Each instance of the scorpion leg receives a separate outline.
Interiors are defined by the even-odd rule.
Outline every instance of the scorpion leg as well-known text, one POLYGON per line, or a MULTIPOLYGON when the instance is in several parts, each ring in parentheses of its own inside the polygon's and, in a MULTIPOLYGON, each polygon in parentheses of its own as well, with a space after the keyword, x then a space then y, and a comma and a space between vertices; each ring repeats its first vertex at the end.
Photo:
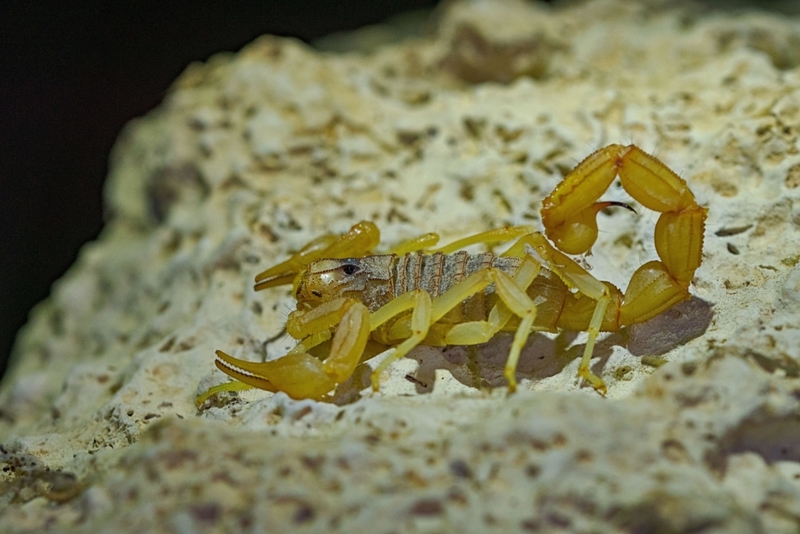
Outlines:
POLYGON ((233 381, 220 384, 212 387, 197 396, 195 401, 195 405, 199 410, 203 403, 207 400, 218 393, 225 392, 243 391, 251 389, 255 387, 239 381, 233 381))
POLYGON ((436 321, 431 319, 432 307, 430 295, 425 290, 415 290, 401 295, 374 312, 370 318, 371 329, 374 330, 399 314, 413 309, 411 317, 411 334, 404 341, 394 348, 392 353, 377 366, 372 373, 371 378, 373 391, 378 391, 379 387, 380 375, 393 362, 403 357, 416 346, 424 340, 430 327, 436 321))
POLYGON ((533 231, 530 227, 521 226, 512 228, 508 226, 483 232, 457 240, 447 245, 437 248, 432 248, 438 243, 439 237, 437 233, 429 233, 400 243, 389 249, 388 253, 400 255, 413 252, 420 251, 430 254, 437 253, 449 254, 474 244, 490 244, 510 241, 533 231))
POLYGON ((406 254, 429 249, 437 244, 439 239, 439 235, 432 232, 400 242, 390 248, 386 253, 401 256, 406 254))
MULTIPOLYGON (((476 321, 452 325, 445 337, 445 343, 449 345, 474 345, 487 342, 504 326, 511 317, 512 311, 505 301, 513 302, 515 306, 513 312, 522 317, 527 314, 530 303, 519 294, 525 294, 526 289, 533 281, 539 273, 541 265, 530 256, 526 256, 514 276, 512 288, 501 282, 497 287, 502 302, 495 305, 490 312, 488 321, 476 321)), ((504 375, 507 379, 510 393, 516 389, 516 369, 520 354, 529 334, 535 315, 535 310, 529 327, 525 328, 520 325, 516 332, 515 339, 504 369, 504 375)))
POLYGON ((380 374, 393 362, 402 357, 424 340, 430 327, 465 300, 494 283, 497 293, 503 306, 493 308, 488 327, 481 321, 454 326, 457 330, 453 337, 481 342, 485 333, 489 330, 501 328, 509 318, 502 310, 506 308, 521 318, 520 324, 517 328, 504 372, 509 384, 509 392, 514 392, 516 388, 515 372, 519 356, 532 328, 536 313, 536 307, 524 289, 535 278, 539 267, 534 261, 525 262, 516 274, 516 280, 498 269, 491 267, 472 274, 439 296, 431 302, 428 294, 421 290, 405 293, 373 314, 373 329, 377 320, 387 320, 408 309, 411 301, 415 304, 411 319, 411 336, 406 336, 406 325, 402 322, 394 323, 398 328, 389 332, 390 337, 407 337, 395 350, 393 354, 387 358, 372 372, 373 390, 378 390, 380 374))
POLYGON ((272 267, 258 274, 255 279, 255 291, 291 283, 300 271, 314 261, 323 258, 339 259, 338 258, 362 257, 371 253, 378 244, 380 239, 380 234, 376 225, 368 221, 361 221, 355 225, 347 232, 341 235, 329 234, 313 240, 287 260, 272 267))
POLYGON ((428 253, 434 253, 439 252, 445 254, 450 254, 471 245, 478 244, 489 244, 507 242, 533 232, 532 228, 525 226, 512 227, 509 226, 483 232, 457 240, 445 246, 426 251, 428 253))
POLYGON ((554 273, 566 284, 568 288, 576 290, 597 302, 590 320, 588 330, 588 337, 578 371, 578 376, 590 383, 595 390, 604 395, 606 391, 606 386, 603 380, 591 371, 590 364, 595 343, 604 322, 607 318, 606 313, 614 297, 610 288, 604 283, 598 280, 573 260, 551 245, 541 233, 535 233, 524 236, 507 251, 506 255, 518 257, 523 254, 534 258, 550 271, 554 273))

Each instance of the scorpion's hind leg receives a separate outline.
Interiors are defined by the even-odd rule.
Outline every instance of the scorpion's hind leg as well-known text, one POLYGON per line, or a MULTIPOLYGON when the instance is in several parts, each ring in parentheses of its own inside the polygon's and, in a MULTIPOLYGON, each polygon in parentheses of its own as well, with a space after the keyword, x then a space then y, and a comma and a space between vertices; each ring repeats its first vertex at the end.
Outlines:
MULTIPOLYGON (((523 254, 534 257, 563 281, 568 288, 576 290, 595 302, 587 330, 588 337, 578 370, 578 377, 590 383, 595 390, 605 396, 607 389, 603 380, 591 371, 590 364, 595 343, 601 329, 607 324, 606 328, 618 329, 616 316, 620 305, 620 297, 619 290, 598 280, 573 260, 554 247, 538 232, 523 237, 509 249, 506 254, 517 257, 523 254)), ((585 324, 580 310, 565 306, 561 312, 558 323, 562 324, 572 322, 585 324)))
MULTIPOLYGON (((235 358, 221 351, 217 351, 216 367, 239 382, 249 386, 274 392, 282 391, 294 399, 312 398, 318 400, 322 399, 338 385, 348 379, 352 374, 360 360, 366 346, 370 330, 368 309, 361 303, 353 302, 343 314, 333 337, 329 356, 324 361, 302 351, 294 351, 278 359, 267 362, 251 362, 235 358)), ((198 405, 214 392, 248 389, 237 385, 217 389, 213 388, 198 398, 198 405)))
POLYGON ((495 306, 490 313, 488 321, 477 321, 455 325, 445 335, 445 342, 472 344, 488 341, 509 319, 509 311, 519 316, 521 320, 514 338, 504 373, 509 383, 509 393, 516 390, 515 370, 519 356, 532 328, 536 313, 536 307, 524 290, 537 275, 539 266, 532 260, 522 264, 514 278, 495 268, 489 268, 473 273, 432 301, 426 292, 419 290, 404 294, 373 314, 373 329, 377 322, 384 322, 413 306, 410 325, 404 321, 397 321, 389 331, 389 338, 405 339, 390 357, 386 358, 372 373, 373 389, 378 390, 380 375, 390 364, 406 354, 425 339, 430 327, 467 299, 494 283, 502 305, 495 306))
POLYGON ((525 257, 512 280, 500 270, 489 276, 496 280, 495 287, 501 301, 492 308, 487 321, 475 321, 453 325, 446 334, 444 342, 448 345, 474 345, 487 342, 503 328, 513 313, 523 319, 516 331, 504 370, 504 375, 507 380, 509 392, 513 393, 516 389, 516 370, 521 351, 527 340, 536 316, 536 307, 526 293, 526 289, 533 281, 539 273, 541 265, 530 257, 525 257))

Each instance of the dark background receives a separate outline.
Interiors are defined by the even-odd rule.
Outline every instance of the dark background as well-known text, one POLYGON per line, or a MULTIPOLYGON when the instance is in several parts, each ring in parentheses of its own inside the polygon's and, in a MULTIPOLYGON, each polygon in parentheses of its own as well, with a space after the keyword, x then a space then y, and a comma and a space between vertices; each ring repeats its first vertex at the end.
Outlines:
POLYGON ((218 51, 235 51, 259 36, 266 33, 297 37, 307 42, 335 31, 352 30, 412 9, 434 7, 436 0, 327 0, 202 2, 181 0, 109 2, 85 0, 60 4, 29 0, 0 0, 0 372, 2 376, 16 333, 26 320, 31 307, 48 296, 51 285, 74 261, 82 244, 97 237, 103 223, 101 193, 110 150, 125 122, 157 106, 171 83, 191 61, 206 59, 218 51))

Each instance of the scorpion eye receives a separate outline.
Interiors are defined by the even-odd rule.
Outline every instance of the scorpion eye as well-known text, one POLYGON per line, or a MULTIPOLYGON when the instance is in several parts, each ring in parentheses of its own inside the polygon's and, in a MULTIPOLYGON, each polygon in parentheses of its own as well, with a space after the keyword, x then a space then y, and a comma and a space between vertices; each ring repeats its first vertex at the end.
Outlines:
POLYGON ((349 275, 347 276, 353 275, 359 271, 359 270, 358 266, 351 264, 345 264, 342 268, 345 275, 349 275))

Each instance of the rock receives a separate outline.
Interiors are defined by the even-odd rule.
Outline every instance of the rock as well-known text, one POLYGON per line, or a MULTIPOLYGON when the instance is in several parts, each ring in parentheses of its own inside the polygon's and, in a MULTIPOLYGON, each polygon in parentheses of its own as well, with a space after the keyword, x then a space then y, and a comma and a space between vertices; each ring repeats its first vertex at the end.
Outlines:
MULTIPOLYGON (((13 366, 0 388, 0 510, 5 530, 163 531, 211 529, 274 531, 400 531, 795 532, 800 521, 800 325, 797 308, 800 237, 797 213, 800 115, 799 20, 770 14, 683 11, 658 2, 599 0, 552 8, 530 3, 475 0, 449 4, 432 18, 433 32, 361 53, 324 54, 292 40, 264 36, 235 55, 225 54, 187 68, 159 108, 125 128, 114 150, 106 194, 109 223, 34 313, 15 345, 13 366), (221 394, 197 411, 195 395, 226 379, 212 364, 216 348, 253 360, 280 357, 292 343, 279 335, 294 301, 285 287, 255 293, 252 278, 320 234, 344 231, 362 218, 376 221, 387 244, 435 230, 446 241, 501 225, 538 224, 540 202, 578 161, 605 144, 631 142, 656 155, 682 175, 709 213, 702 264, 692 286, 693 299, 640 326, 601 336, 592 365, 610 387, 605 400, 575 379, 585 333, 535 334, 522 353, 519 393, 507 397, 501 372, 510 339, 502 335, 478 349, 421 347, 391 367, 378 395, 368 392, 369 364, 358 367, 349 391, 331 404, 257 391, 221 394)), ((601 236, 586 261, 596 276, 624 287, 636 266, 654 257, 652 212, 637 207, 638 216, 621 209, 600 216, 601 236)), ((632 202, 614 185, 605 198, 632 202)))

